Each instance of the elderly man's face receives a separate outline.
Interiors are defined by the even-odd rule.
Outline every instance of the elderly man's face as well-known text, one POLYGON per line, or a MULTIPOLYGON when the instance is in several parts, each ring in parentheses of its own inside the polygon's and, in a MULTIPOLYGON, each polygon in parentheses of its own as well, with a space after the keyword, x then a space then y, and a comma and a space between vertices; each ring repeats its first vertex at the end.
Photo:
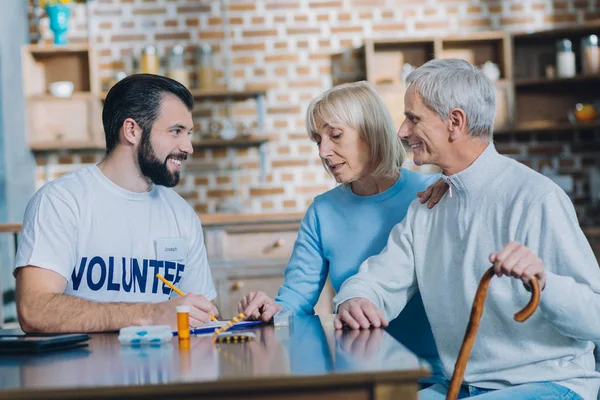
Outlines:
POLYGON ((414 161, 415 165, 431 164, 443 166, 443 157, 449 145, 449 134, 445 122, 441 120, 438 115, 424 104, 420 95, 414 90, 408 90, 405 95, 405 114, 406 118, 398 132, 399 137, 407 141, 413 152, 414 156, 414 161))

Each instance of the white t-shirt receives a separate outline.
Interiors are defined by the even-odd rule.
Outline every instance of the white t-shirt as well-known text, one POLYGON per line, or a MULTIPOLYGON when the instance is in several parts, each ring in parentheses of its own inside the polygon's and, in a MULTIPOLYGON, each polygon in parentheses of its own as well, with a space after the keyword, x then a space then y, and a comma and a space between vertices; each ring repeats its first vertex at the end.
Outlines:
POLYGON ((101 302, 158 302, 168 300, 172 290, 155 277, 159 273, 186 293, 202 294, 210 301, 217 297, 207 258, 200 221, 191 206, 173 190, 156 184, 151 191, 143 193, 130 192, 113 183, 95 165, 63 176, 45 185, 32 198, 27 206, 14 269, 31 265, 54 271, 66 278, 68 284, 64 294, 101 302))

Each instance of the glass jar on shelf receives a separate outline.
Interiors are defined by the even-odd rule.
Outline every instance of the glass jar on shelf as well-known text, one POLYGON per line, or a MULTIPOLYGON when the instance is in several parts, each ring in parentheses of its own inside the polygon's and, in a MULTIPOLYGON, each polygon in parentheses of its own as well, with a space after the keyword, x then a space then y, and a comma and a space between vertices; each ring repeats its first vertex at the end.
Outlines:
POLYGON ((557 42, 556 64, 557 66, 557 78, 573 78, 576 74, 576 70, 575 53, 573 52, 571 40, 567 39, 562 39, 557 42))
POLYGON ((600 70, 600 54, 598 44, 598 36, 594 34, 583 38, 581 42, 582 61, 583 71, 584 74, 597 74, 600 70))
POLYGON ((188 73, 185 68, 184 61, 184 46, 180 45, 175 45, 171 50, 167 62, 167 77, 175 80, 179 82, 188 88, 190 87, 189 82, 189 77, 188 73))
POLYGON ((209 44, 204 44, 199 47, 197 51, 196 57, 197 79, 197 87, 202 90, 209 90, 214 88, 214 81, 215 77, 213 56, 212 49, 209 44))
POLYGON ((158 74, 159 68, 159 58, 157 52, 156 47, 152 45, 147 45, 142 51, 140 59, 140 73, 158 74))

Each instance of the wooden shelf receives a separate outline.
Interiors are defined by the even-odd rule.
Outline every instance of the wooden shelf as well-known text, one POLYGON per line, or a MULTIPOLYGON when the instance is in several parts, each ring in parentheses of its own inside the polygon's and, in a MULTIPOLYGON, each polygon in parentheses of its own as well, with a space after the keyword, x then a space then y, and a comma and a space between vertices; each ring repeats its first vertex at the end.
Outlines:
POLYGON ((594 226, 583 227, 584 234, 588 237, 600 237, 600 227, 594 226))
POLYGON ((503 31, 482 31, 480 32, 471 32, 463 34, 450 35, 442 37, 441 40, 444 42, 469 42, 486 41, 501 40, 506 38, 508 34, 503 31))
MULTIPOLYGON (((190 89, 192 96, 196 99, 229 99, 227 98, 242 100, 242 99, 255 98, 266 95, 266 91, 246 91, 224 90, 210 90, 190 89)), ((106 98, 107 92, 103 92, 98 96, 103 100, 106 98)))
POLYGON ((20 232, 22 228, 22 224, 20 223, 4 223, 0 224, 0 233, 18 233, 20 232))
MULTIPOLYGON (((236 147, 240 148, 247 147, 259 146, 270 141, 265 137, 250 136, 246 138, 239 138, 231 140, 215 139, 203 139, 199 141, 193 142, 193 146, 199 148, 217 148, 236 147)), ((48 151, 71 150, 105 150, 105 144, 89 142, 80 142, 66 141, 64 142, 56 141, 48 142, 31 143, 30 148, 34 151, 39 151, 37 152, 48 151)))
POLYGON ((211 214, 198 214, 203 226, 234 225, 234 226, 251 224, 260 225, 268 223, 300 223, 304 215, 303 213, 281 213, 247 214, 236 214, 215 213, 211 214))
POLYGON ((575 35, 582 35, 597 34, 598 30, 600 30, 600 22, 595 21, 570 26, 532 32, 516 32, 512 35, 515 41, 537 41, 547 39, 552 40, 556 38, 560 38, 575 35))
POLYGON ((239 99, 256 98, 260 96, 264 96, 267 92, 263 90, 253 91, 217 90, 206 90, 192 89, 190 91, 194 97, 199 99, 206 98, 219 98, 223 99, 232 98, 239 99))
POLYGON ((70 53, 74 53, 89 52, 89 47, 84 44, 79 45, 75 44, 70 44, 65 46, 45 45, 28 45, 23 47, 30 53, 38 55, 45 54, 70 53))
POLYGON ((600 83, 600 74, 595 74, 593 75, 579 75, 575 77, 571 78, 555 78, 551 79, 547 78, 523 79, 514 81, 517 88, 550 87, 557 86, 565 86, 574 83, 600 83))
POLYGON ((29 101, 57 101, 80 100, 85 100, 92 99, 96 98, 96 95, 90 92, 74 92, 71 96, 67 97, 57 97, 50 94, 31 95, 26 98, 29 101))
POLYGON ((35 152, 53 151, 68 150, 105 150, 106 148, 105 144, 101 143, 90 142, 68 141, 60 142, 62 141, 52 141, 48 142, 43 142, 31 143, 30 146, 31 150, 35 152))
POLYGON ((506 127, 494 131, 494 135, 522 134, 529 133, 548 133, 576 131, 584 129, 589 129, 600 128, 600 121, 596 121, 589 123, 582 123, 576 124, 566 123, 562 123, 551 121, 538 121, 540 122, 526 124, 516 125, 512 127, 506 127))
POLYGON ((215 148, 236 147, 240 148, 244 147, 248 147, 259 146, 270 141, 265 137, 250 136, 245 138, 237 138, 232 140, 214 139, 202 139, 198 141, 193 142, 193 146, 199 148, 215 148))

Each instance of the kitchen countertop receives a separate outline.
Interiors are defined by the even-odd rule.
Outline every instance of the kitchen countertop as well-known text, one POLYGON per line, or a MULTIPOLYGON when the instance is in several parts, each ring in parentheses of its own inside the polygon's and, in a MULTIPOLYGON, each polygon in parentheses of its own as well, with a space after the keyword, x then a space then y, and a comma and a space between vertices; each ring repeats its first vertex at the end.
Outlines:
MULTIPOLYGON (((304 213, 259 213, 254 214, 198 214, 203 226, 215 226, 229 224, 249 224, 272 223, 298 222, 302 220, 304 213)), ((0 233, 6 233, 19 232, 21 228, 21 223, 10 223, 0 224, 0 233)), ((600 226, 589 226, 581 228, 587 237, 600 237, 600 226)))
POLYGON ((264 213, 260 214, 199 214, 198 215, 203 226, 213 226, 235 224, 250 224, 271 223, 275 223, 298 222, 302 220, 304 213, 264 213))

